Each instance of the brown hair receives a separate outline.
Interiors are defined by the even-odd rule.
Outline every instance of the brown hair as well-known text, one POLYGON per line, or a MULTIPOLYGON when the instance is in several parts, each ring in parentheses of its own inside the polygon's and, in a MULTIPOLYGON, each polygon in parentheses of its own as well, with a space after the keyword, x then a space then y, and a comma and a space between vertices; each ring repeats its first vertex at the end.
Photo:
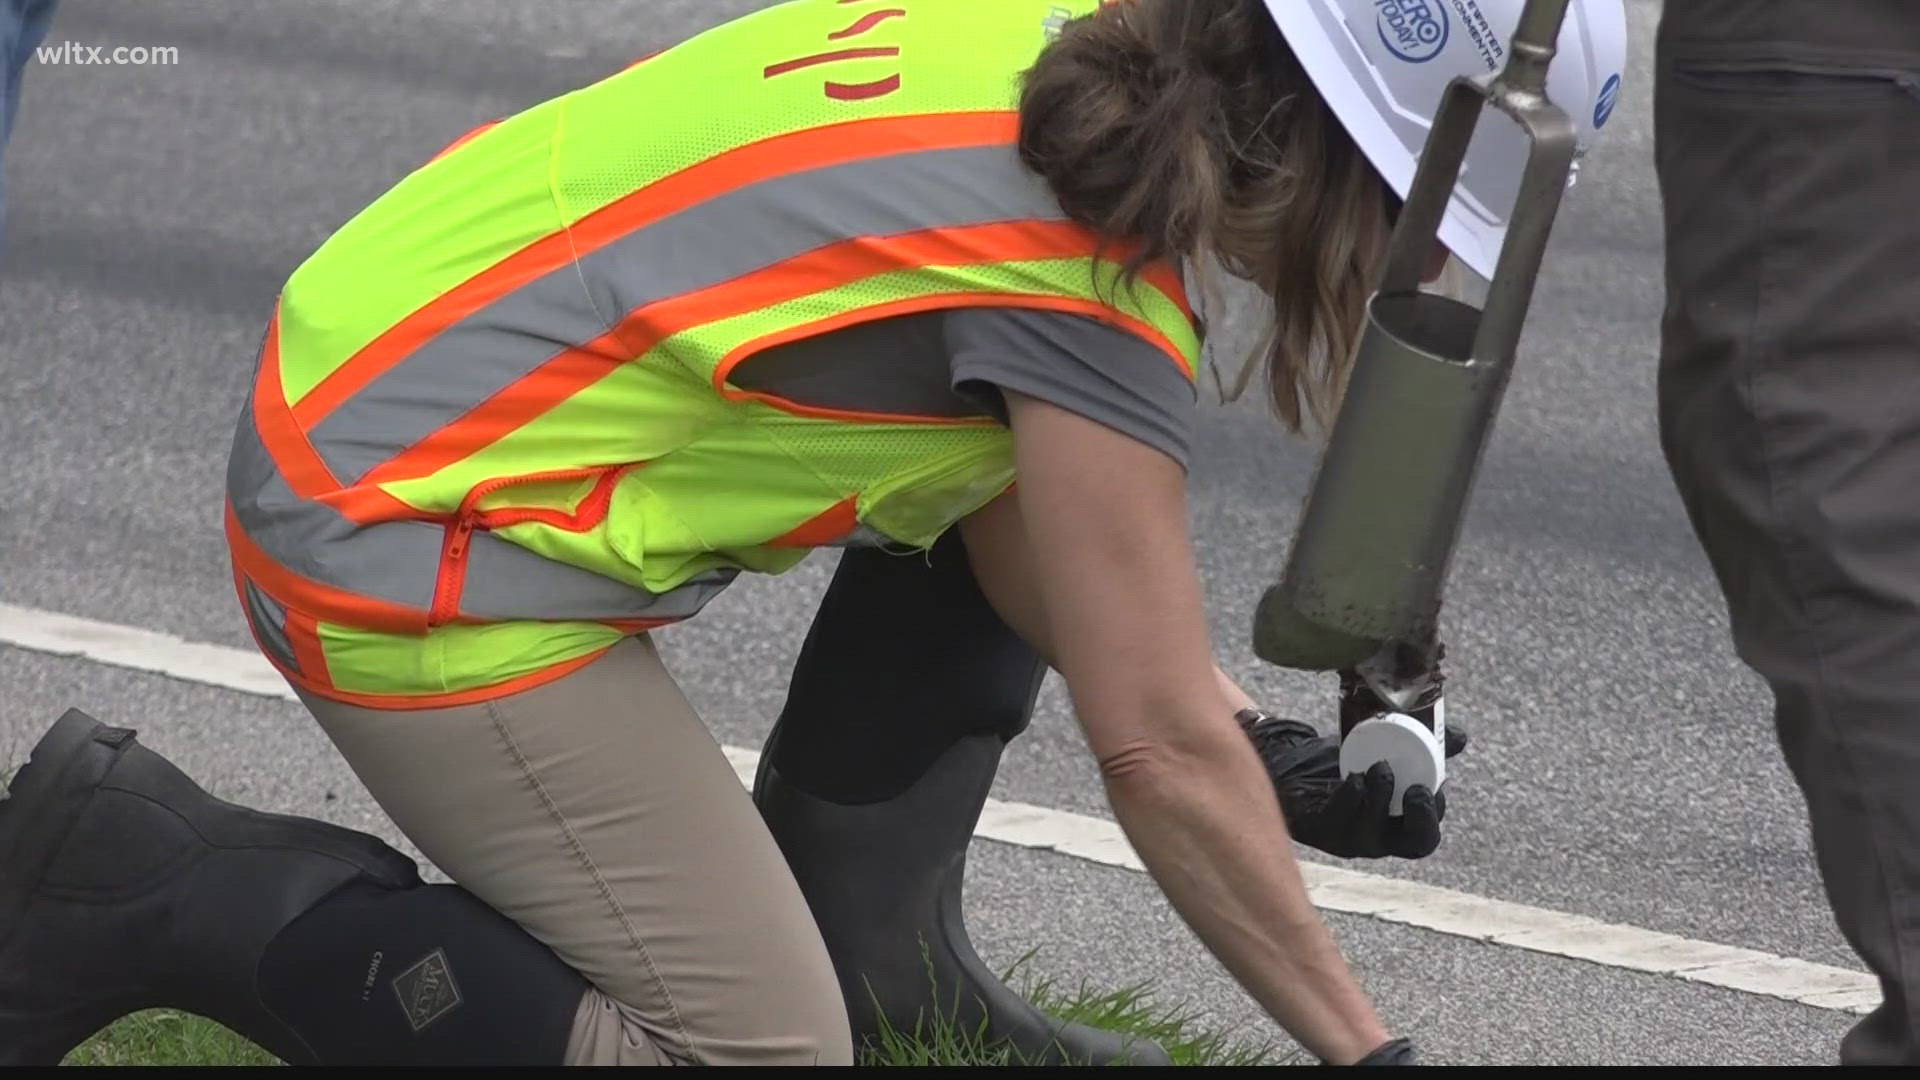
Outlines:
POLYGON ((1262 346, 1273 408, 1290 428, 1329 420, 1340 396, 1389 231, 1384 184, 1318 94, 1259 0, 1121 0, 1067 25, 1026 76, 1021 103, 1020 155, 1027 166, 1046 179, 1069 217, 1109 238, 1141 244, 1127 264, 1132 274, 1159 258, 1183 258, 1202 275, 1210 261, 1257 285, 1272 300, 1272 326, 1262 346))

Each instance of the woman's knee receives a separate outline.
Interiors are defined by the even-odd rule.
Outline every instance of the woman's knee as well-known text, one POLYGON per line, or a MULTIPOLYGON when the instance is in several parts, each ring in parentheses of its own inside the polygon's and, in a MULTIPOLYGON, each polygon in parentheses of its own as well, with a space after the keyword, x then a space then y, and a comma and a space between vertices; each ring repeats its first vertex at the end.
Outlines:
POLYGON ((677 1013, 664 1025, 658 1012, 593 991, 583 1003, 569 1052, 569 1064, 598 1064, 763 1065, 767 1066, 850 1065, 855 1061, 848 1022, 837 983, 828 994, 805 1000, 796 994, 791 1008, 777 1011, 707 1009, 704 1015, 688 1017, 677 1013))

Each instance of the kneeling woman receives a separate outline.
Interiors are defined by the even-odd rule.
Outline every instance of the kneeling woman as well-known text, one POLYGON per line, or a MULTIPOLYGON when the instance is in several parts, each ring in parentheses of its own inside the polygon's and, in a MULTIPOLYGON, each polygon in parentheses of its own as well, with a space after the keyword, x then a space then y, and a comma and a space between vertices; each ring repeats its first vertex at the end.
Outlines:
MULTIPOLYGON (((954 671, 1017 671, 1005 708, 1019 728, 1033 689, 1031 654, 999 658, 1007 625, 1063 675, 1118 819, 1171 903, 1259 1004, 1313 1053, 1335 1064, 1401 1056, 1309 902, 1269 776, 1236 720, 1252 703, 1214 667, 1185 511, 1185 466, 1201 343, 1179 267, 1217 259, 1274 299, 1273 397, 1289 423, 1334 397, 1386 230, 1391 194, 1324 104, 1258 0, 795 2, 765 9, 480 132, 408 177, 330 239, 285 286, 234 448, 227 523, 240 591, 255 635, 387 814, 458 886, 421 886, 411 861, 367 836, 215 803, 122 731, 69 716, 39 748, 0 818, 4 872, 0 949, 31 986, 0 974, 0 1059, 44 1061, 126 1008, 161 1003, 207 1013, 295 1062, 849 1063, 854 1051, 841 984, 807 899, 862 889, 872 850, 782 858, 807 801, 763 776, 764 818, 658 658, 646 631, 693 615, 741 571, 780 573, 820 546, 849 546, 877 582, 932 555, 943 582, 916 617, 974 632, 917 638, 899 603, 865 655, 817 629, 800 674, 846 708, 905 733, 952 703, 916 696, 888 639, 952 642, 954 671), (87 883, 118 889, 107 905, 60 906, 87 883)), ((776 748, 792 775, 874 751, 791 715, 776 748)), ((997 740, 946 795, 964 812, 933 847, 961 845, 991 775, 997 740)))

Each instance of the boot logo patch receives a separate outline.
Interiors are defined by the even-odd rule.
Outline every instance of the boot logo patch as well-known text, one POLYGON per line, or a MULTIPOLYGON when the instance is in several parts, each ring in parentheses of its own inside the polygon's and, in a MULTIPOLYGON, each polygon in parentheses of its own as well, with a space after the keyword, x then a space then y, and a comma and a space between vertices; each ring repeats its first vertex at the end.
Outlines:
POLYGON ((391 982, 401 1005, 415 1033, 420 1031, 460 1006, 463 1001, 443 950, 437 949, 403 972, 391 982))

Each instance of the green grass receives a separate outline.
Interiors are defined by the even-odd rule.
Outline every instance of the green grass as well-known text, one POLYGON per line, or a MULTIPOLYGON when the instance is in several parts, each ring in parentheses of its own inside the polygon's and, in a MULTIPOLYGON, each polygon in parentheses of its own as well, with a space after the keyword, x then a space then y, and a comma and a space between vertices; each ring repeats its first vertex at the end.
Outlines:
POLYGON ((109 1066, 252 1066, 280 1064, 276 1058, 219 1025, 196 1016, 171 1010, 152 1010, 128 1016, 93 1037, 67 1057, 63 1064, 109 1066))
MULTIPOLYGON (((1297 1054, 1283 1054, 1268 1044, 1251 1044, 1236 1040, 1231 1033, 1210 1030, 1192 1010, 1160 1003, 1147 983, 1105 991, 1083 984, 1066 991, 1051 981, 1024 977, 1031 953, 1016 963, 1004 980, 1019 987, 1041 1010, 1059 1018, 1156 1042, 1168 1052, 1173 1064, 1183 1066, 1287 1065, 1297 1054)), ((878 1044, 862 1052, 860 1064, 882 1066, 1018 1066, 1032 1064, 1010 1048, 990 1045, 981 1030, 963 1029, 946 1016, 937 1016, 906 1033, 884 1027, 878 1044)))
MULTIPOLYGON (((1049 981, 1023 978, 1030 956, 1016 964, 1011 978, 1040 1008, 1059 1017, 1159 1042, 1177 1065, 1241 1065, 1284 1064, 1292 1058, 1265 1047, 1235 1041, 1230 1034, 1207 1029, 1190 1010, 1161 1004, 1145 984, 1106 992, 1083 985, 1066 991, 1049 981)), ((277 1065, 272 1056, 211 1021, 177 1011, 155 1010, 130 1015, 93 1037, 65 1060, 67 1065, 277 1065)), ((980 1031, 960 1030, 954 1023, 938 1018, 914 1032, 884 1031, 879 1044, 862 1053, 862 1065, 1025 1065, 1011 1050, 987 1045, 980 1031)))

